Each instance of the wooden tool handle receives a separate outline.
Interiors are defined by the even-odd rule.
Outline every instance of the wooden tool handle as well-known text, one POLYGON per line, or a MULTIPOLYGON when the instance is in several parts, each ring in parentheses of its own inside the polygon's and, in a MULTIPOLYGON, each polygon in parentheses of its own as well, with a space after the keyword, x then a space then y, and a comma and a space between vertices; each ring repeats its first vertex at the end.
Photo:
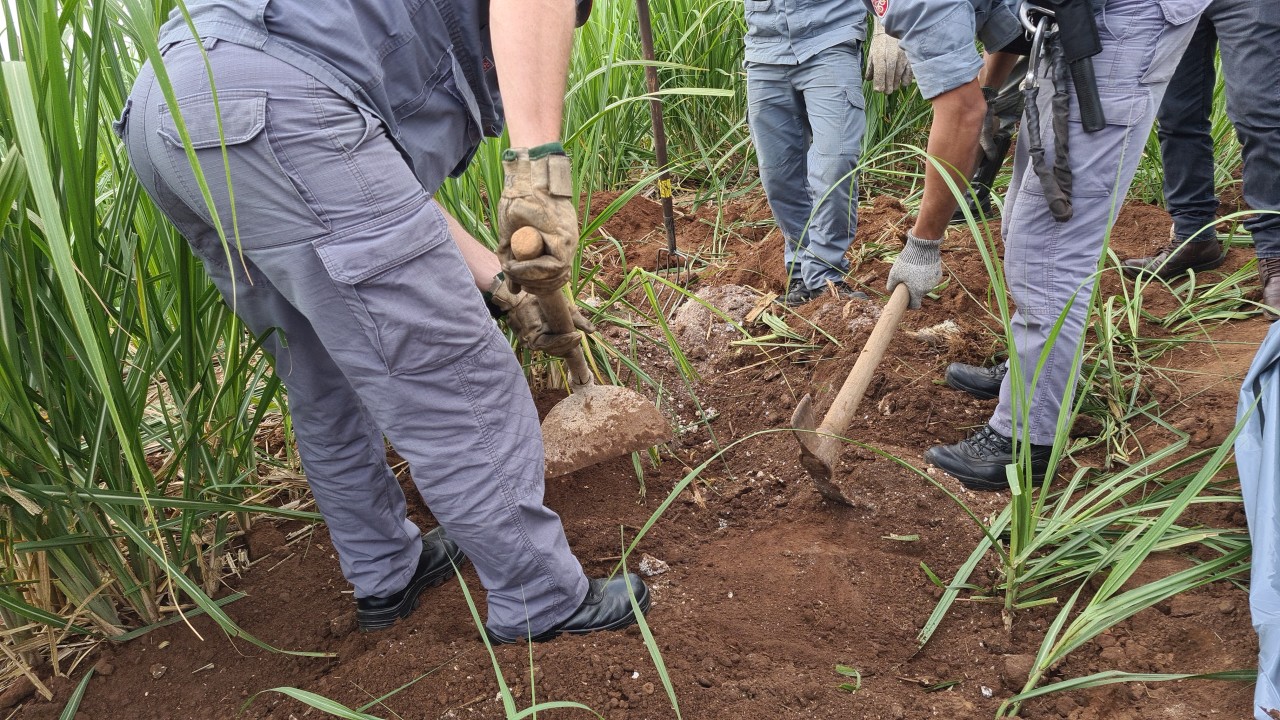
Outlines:
MULTIPOLYGON (((539 303, 544 317, 551 331, 559 335, 578 331, 573 319, 569 298, 559 289, 543 294, 538 294, 539 303)), ((526 226, 518 229, 512 235, 510 246, 513 257, 517 260, 532 260, 542 255, 545 245, 542 235, 536 228, 526 226)), ((592 384, 594 380, 580 346, 576 346, 565 359, 569 366, 571 384, 576 387, 592 384)))
POLYGON ((910 293, 905 284, 900 283, 893 292, 855 364, 819 427, 817 432, 843 436, 850 423, 909 303, 910 293))
POLYGON ((512 235, 510 246, 513 257, 518 260, 530 260, 538 257, 543 254, 544 242, 541 233, 533 227, 526 226, 518 229, 512 235))

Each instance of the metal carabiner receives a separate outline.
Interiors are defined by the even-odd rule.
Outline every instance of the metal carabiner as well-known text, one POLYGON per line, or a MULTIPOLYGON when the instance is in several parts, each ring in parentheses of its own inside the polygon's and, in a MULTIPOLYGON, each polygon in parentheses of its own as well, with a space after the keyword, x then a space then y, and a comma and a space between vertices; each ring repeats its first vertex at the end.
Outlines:
POLYGON ((1020 21, 1032 34, 1032 43, 1030 52, 1028 56, 1028 67, 1021 88, 1023 90, 1039 88, 1039 65, 1044 53, 1044 43, 1050 31, 1053 13, 1038 6, 1024 5, 1019 10, 1020 21), (1041 15, 1034 20, 1029 16, 1032 9, 1041 15))

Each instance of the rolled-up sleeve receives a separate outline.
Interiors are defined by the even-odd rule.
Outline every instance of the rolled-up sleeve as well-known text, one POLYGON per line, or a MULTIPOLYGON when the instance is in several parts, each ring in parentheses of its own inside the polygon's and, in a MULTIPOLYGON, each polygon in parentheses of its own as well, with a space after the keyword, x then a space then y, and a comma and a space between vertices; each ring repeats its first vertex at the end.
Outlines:
POLYGON ((887 33, 896 38, 910 61, 921 95, 929 99, 970 82, 976 78, 983 62, 975 44, 976 22, 974 5, 968 0, 876 0, 872 7, 881 18, 887 33))

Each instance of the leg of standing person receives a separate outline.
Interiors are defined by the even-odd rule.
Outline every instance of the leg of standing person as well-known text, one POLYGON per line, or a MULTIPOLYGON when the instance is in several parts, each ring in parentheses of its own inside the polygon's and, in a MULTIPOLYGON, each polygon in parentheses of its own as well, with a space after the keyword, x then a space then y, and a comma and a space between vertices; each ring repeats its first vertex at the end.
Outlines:
POLYGON ((807 156, 807 183, 812 211, 807 223, 801 263, 805 288, 812 294, 819 294, 832 282, 838 289, 847 288, 844 280, 850 266, 846 254, 854 238, 857 214, 857 179, 855 174, 866 124, 861 77, 861 42, 852 42, 827 48, 795 70, 795 86, 803 95, 812 139, 807 156))
MULTIPOLYGON (((1071 421, 1061 410, 1070 407, 1094 277, 1109 232, 1130 185, 1167 84, 1189 40, 1195 24, 1172 25, 1166 21, 1159 5, 1145 0, 1110 0, 1097 18, 1103 49, 1093 60, 1108 123, 1102 131, 1085 134, 1073 102, 1069 141, 1074 180, 1074 217, 1063 223, 1052 218, 1037 176, 1030 171, 1025 134, 1019 140, 1003 226, 1006 282, 1017 307, 1011 322, 1019 372, 1004 376, 999 403, 989 425, 959 444, 931 448, 924 457, 977 490, 1007 489, 1005 466, 1014 460, 1012 438, 1031 443, 1033 473, 1044 473, 1059 423, 1071 421)), ((1040 92, 1042 136, 1052 138, 1051 92, 1040 92)), ((1046 150, 1046 163, 1054 163, 1052 147, 1046 150)))
MULTIPOLYGON (((258 325, 281 326, 292 368, 285 381, 304 419, 363 408, 369 419, 359 419, 364 450, 336 458, 354 467, 377 466, 369 475, 385 484, 385 457, 370 458, 374 425, 384 432, 410 464, 416 484, 434 515, 473 561, 489 593, 489 628, 509 638, 541 633, 573 615, 587 593, 587 581, 567 545, 559 518, 542 504, 542 451, 536 413, 519 365, 489 317, 437 206, 426 196, 379 123, 304 74, 257 51, 220 42, 208 52, 216 74, 232 176, 236 179, 239 234, 248 281, 277 298, 263 304, 237 286, 229 300, 241 314, 281 301, 297 313, 272 308, 258 325), (318 376, 335 368, 358 398, 339 408, 294 375, 318 376), (307 330, 296 318, 305 319, 331 367, 307 346, 307 330)), ((131 121, 131 153, 148 157, 158 184, 167 186, 189 210, 203 209, 159 93, 152 93, 131 121)), ((217 125, 196 98, 208 94, 203 62, 193 49, 176 46, 166 61, 215 195, 225 200, 217 125)), ((342 498, 362 534, 372 525, 401 527, 397 543, 413 532, 395 506, 375 514, 358 492, 342 498)), ((322 428, 298 429, 325 450, 334 446, 322 428)), ((353 482, 326 478, 307 467, 311 483, 353 482)), ((219 214, 228 225, 229 208, 219 201, 219 214)), ((389 587, 399 578, 378 580, 389 587)))
POLYGON ((1198 272, 1215 268, 1223 262, 1224 255, 1213 228, 1219 203, 1215 191, 1214 147, 1210 119, 1217 73, 1215 61, 1219 39, 1214 24, 1207 14, 1200 19, 1157 112, 1159 138, 1164 168, 1163 186, 1167 207, 1173 219, 1169 242, 1154 255, 1124 261, 1125 272, 1133 278, 1147 271, 1167 280, 1193 270, 1198 272))
POLYGON ((762 187, 784 241, 784 262, 788 277, 787 294, 783 302, 798 304, 809 299, 802 272, 803 264, 800 253, 806 241, 805 232, 812 210, 807 177, 806 156, 810 135, 804 98, 793 83, 794 66, 748 62, 747 67, 748 123, 756 152, 762 187))
POLYGON ((1215 0, 1206 12, 1216 27, 1227 91, 1227 109, 1243 147, 1243 195, 1248 207, 1259 212, 1245 219, 1244 226, 1251 232, 1263 282, 1263 303, 1270 308, 1280 310, 1280 106, 1276 92, 1280 85, 1280 17, 1274 4, 1263 0, 1215 0))

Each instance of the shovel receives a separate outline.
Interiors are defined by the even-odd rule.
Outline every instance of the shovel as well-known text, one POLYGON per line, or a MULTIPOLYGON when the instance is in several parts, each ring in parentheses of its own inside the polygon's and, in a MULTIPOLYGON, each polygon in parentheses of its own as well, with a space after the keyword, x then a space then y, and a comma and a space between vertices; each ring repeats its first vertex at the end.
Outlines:
POLYGON ((854 366, 820 425, 815 422, 812 398, 807 393, 801 400, 792 416, 792 427, 801 446, 801 463, 815 483, 820 493, 829 500, 848 505, 854 504, 832 480, 842 444, 841 440, 853 417, 907 307, 911 295, 904 284, 899 284, 893 292, 854 366))
MULTIPOLYGON (((581 347, 577 345, 566 359, 569 369, 572 394, 552 408, 542 423, 542 432, 545 449, 545 476, 549 478, 560 476, 597 463, 643 450, 671 439, 670 426, 655 405, 634 391, 623 387, 596 384, 581 347)), ((538 296, 546 322, 554 333, 575 332, 568 298, 558 289, 538 296)), ((520 261, 542 256, 544 244, 541 234, 535 228, 525 227, 515 231, 511 240, 512 255, 520 261)))
MULTIPOLYGON (((678 249, 677 244, 672 193, 672 182, 669 171, 666 136, 663 115, 663 103, 660 97, 649 0, 637 0, 637 10, 643 57, 645 61, 644 72, 648 92, 650 96, 649 104, 655 149, 655 157, 659 170, 657 185, 662 208, 667 245, 656 252, 655 274, 665 274, 676 286, 689 287, 692 277, 692 258, 678 249)), ((680 295, 664 284, 659 290, 661 308, 664 314, 669 313, 680 295)))

